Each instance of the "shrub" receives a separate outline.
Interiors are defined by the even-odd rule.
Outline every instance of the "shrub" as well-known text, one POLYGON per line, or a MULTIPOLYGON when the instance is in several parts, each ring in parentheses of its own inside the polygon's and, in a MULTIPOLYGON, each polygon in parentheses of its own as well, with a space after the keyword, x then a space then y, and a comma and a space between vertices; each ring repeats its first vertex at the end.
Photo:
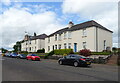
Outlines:
POLYGON ((91 52, 91 55, 110 55, 112 53, 108 52, 91 52))
POLYGON ((45 53, 45 49, 44 48, 42 49, 37 50, 37 53, 45 53))
POLYGON ((59 55, 68 54, 73 53, 73 50, 71 49, 57 49, 59 50, 54 50, 54 54, 59 55))
POLYGON ((91 51, 88 49, 84 49, 80 50, 79 54, 85 56, 86 57, 91 55, 91 51))
POLYGON ((52 52, 47 53, 44 58, 45 59, 49 58, 48 57, 48 56, 52 56, 54 53, 54 51, 50 51, 52 52))

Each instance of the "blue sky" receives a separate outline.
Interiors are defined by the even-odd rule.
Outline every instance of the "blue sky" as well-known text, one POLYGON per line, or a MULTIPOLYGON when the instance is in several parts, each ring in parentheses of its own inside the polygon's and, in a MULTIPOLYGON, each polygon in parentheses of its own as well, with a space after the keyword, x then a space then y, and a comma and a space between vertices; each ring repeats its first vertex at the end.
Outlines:
POLYGON ((117 47, 118 41, 118 27, 117 23, 118 17, 118 9, 117 1, 115 2, 106 2, 100 1, 102 2, 95 2, 97 1, 90 2, 87 0, 84 1, 84 2, 81 0, 75 0, 77 1, 71 0, 65 0, 61 2, 31 2, 10 2, 10 0, 6 0, 6 2, 2 2, 2 5, 0 9, 3 12, 0 12, 0 21, 4 22, 2 23, 0 23, 0 29, 2 32, 0 35, 2 38, 1 42, 2 44, 0 47, 3 47, 11 50, 16 41, 21 40, 22 40, 25 34, 24 32, 27 31, 31 36, 35 32, 38 34, 46 33, 48 35, 55 31, 65 27, 67 26, 69 21, 73 21, 75 25, 86 21, 93 20, 94 20, 107 28, 113 31, 113 46, 117 47), (3 33, 7 33, 8 34, 3 34, 3 33))

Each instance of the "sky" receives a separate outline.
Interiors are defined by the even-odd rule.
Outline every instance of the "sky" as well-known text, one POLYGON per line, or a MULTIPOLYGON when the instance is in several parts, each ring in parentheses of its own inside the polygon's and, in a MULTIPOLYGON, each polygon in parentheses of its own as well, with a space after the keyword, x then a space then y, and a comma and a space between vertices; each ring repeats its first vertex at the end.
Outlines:
POLYGON ((118 47, 118 0, 83 0, 56 0, 58 1, 52 0, 43 1, 45 0, 31 0, 28 2, 29 0, 2 0, 2 1, 0 4, 0 47, 3 47, 9 50, 12 50, 13 45, 18 41, 24 40, 23 39, 25 34, 25 30, 29 35, 33 35, 34 31, 35 32, 39 35, 44 33, 48 35, 56 31, 57 30, 64 28, 67 26, 68 26, 69 21, 71 21, 75 24, 77 24, 85 22, 90 20, 94 20, 105 27, 113 31, 113 47, 118 47))

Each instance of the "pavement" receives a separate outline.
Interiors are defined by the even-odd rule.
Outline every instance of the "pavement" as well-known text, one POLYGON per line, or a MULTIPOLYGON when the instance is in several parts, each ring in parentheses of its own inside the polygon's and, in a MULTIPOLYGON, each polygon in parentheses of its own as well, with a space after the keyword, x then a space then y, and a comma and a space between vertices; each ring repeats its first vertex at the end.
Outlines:
POLYGON ((25 59, 17 59, 13 58, 3 57, 2 62, 2 81, 118 81, 118 66, 105 65, 97 64, 92 64, 91 66, 87 67, 77 67, 66 65, 59 65, 57 62, 57 60, 43 59, 40 61, 29 61, 25 59))

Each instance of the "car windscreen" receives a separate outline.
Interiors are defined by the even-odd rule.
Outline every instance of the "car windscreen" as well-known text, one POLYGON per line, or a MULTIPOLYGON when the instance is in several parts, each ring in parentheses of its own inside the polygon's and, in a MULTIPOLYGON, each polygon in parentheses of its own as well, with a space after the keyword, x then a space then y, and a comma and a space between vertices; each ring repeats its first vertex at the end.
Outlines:
POLYGON ((38 56, 36 54, 32 54, 31 56, 38 56))

